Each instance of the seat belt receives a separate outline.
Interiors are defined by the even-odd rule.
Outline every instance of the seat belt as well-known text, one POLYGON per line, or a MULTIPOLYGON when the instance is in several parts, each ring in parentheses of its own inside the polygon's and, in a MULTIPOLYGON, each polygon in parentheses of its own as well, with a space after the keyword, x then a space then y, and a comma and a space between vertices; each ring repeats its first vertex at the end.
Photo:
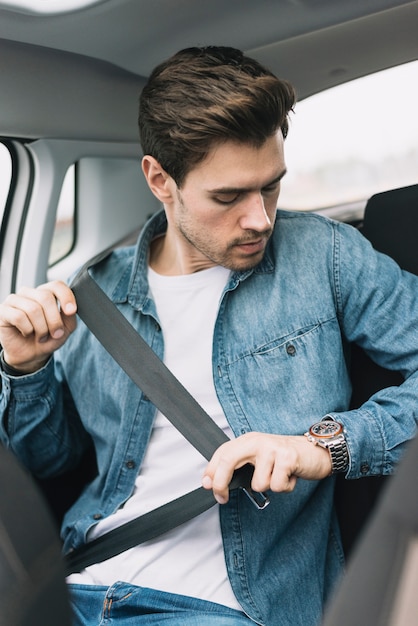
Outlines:
MULTIPOLYGON (((106 250, 85 264, 69 284, 76 298, 78 315, 103 346, 147 397, 176 428, 208 461, 216 449, 229 439, 158 357, 89 274, 89 269, 106 258, 113 250, 106 250)), ((66 575, 83 569, 89 565, 103 561, 143 542, 154 538, 180 525, 205 511, 216 503, 213 492, 200 487, 85 544, 66 555, 66 575)), ((229 489, 241 488, 259 510, 268 506, 269 498, 263 493, 256 493, 251 488, 251 480, 254 469, 249 463, 234 472, 229 489)))

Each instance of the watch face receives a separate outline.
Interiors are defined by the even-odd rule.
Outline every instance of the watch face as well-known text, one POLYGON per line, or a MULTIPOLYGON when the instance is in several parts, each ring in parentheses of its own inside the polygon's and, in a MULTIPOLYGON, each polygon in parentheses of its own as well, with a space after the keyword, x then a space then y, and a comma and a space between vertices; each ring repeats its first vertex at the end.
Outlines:
POLYGON ((337 422, 329 420, 325 420, 317 423, 312 426, 309 431, 312 436, 323 438, 329 438, 334 437, 341 433, 343 429, 341 424, 337 422))

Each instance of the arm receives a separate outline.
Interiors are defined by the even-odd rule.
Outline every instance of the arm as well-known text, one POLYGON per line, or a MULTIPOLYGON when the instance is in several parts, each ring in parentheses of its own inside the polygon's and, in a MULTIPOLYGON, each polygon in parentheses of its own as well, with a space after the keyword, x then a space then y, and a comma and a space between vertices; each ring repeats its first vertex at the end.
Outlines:
POLYGON ((1 438, 5 444, 11 447, 24 464, 38 476, 52 475, 75 463, 81 453, 86 437, 65 382, 60 380, 56 373, 52 355, 67 339, 76 326, 75 314, 76 304, 71 290, 63 283, 53 282, 35 289, 22 289, 18 294, 9 296, 0 307, 0 341, 3 347, 2 389, 0 398, 1 438))
POLYGON ((386 369, 400 372, 405 379, 402 385, 381 389, 357 409, 340 413, 330 412, 333 417, 344 424, 350 451, 350 467, 347 477, 354 478, 392 473, 401 457, 407 441, 415 436, 418 422, 418 277, 402 270, 392 259, 373 250, 369 242, 356 232, 339 223, 336 227, 337 248, 339 255, 336 262, 337 274, 337 298, 343 335, 350 341, 359 344, 373 360, 386 369))
MULTIPOLYGON (((402 454, 405 442, 412 438, 416 431, 418 413, 418 278, 402 271, 391 259, 374 251, 370 245, 356 230, 341 224, 334 224, 333 271, 335 301, 343 337, 350 342, 357 342, 382 366, 402 372, 405 379, 403 385, 383 390, 375 395, 359 409, 335 413, 332 406, 327 413, 344 425, 350 456, 350 465, 346 476, 350 478, 391 473, 402 454)), ((233 462, 237 468, 242 461, 260 465, 260 472, 254 471, 253 489, 259 489, 258 476, 263 472, 262 486, 277 491, 291 491, 298 477, 320 480, 330 472, 325 469, 326 451, 313 445, 314 452, 305 446, 313 444, 296 437, 287 438, 253 433, 256 437, 252 441, 257 449, 249 455, 245 441, 242 437, 226 445, 232 450, 218 450, 209 464, 203 481, 204 487, 213 488, 221 500, 227 498, 226 482, 231 475, 230 470, 233 462), (283 446, 283 438, 292 450, 290 458, 283 446), (269 454, 278 460, 268 463, 269 454)))

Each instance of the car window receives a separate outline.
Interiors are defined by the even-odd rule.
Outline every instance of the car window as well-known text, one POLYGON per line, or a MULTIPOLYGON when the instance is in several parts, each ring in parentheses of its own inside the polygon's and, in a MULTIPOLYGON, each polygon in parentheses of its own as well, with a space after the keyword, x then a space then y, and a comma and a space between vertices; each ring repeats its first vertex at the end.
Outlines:
POLYGON ((291 119, 289 134, 285 142, 285 151, 288 173, 283 182, 279 206, 290 209, 312 210, 354 202, 368 198, 375 193, 416 183, 418 179, 418 62, 413 62, 352 81, 310 97, 298 103, 291 119))
POLYGON ((56 218, 54 231, 52 239, 49 257, 49 267, 66 256, 71 250, 74 244, 75 232, 75 218, 76 176, 76 165, 72 164, 67 171, 63 183, 57 208, 56 218))
POLYGON ((4 143, 0 143, 0 224, 2 221, 7 199, 10 188, 12 176, 12 162, 10 153, 8 149, 4 143))

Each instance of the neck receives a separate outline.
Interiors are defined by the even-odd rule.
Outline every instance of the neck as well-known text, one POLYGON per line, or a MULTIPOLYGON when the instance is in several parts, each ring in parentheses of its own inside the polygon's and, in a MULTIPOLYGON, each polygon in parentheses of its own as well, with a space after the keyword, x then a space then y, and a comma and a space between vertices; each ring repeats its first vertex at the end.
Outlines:
POLYGON ((156 272, 161 275, 174 276, 190 274, 214 267, 215 263, 201 255, 196 250, 190 250, 191 246, 186 242, 182 244, 178 239, 170 236, 169 230, 165 235, 152 240, 150 248, 149 265, 156 272))

